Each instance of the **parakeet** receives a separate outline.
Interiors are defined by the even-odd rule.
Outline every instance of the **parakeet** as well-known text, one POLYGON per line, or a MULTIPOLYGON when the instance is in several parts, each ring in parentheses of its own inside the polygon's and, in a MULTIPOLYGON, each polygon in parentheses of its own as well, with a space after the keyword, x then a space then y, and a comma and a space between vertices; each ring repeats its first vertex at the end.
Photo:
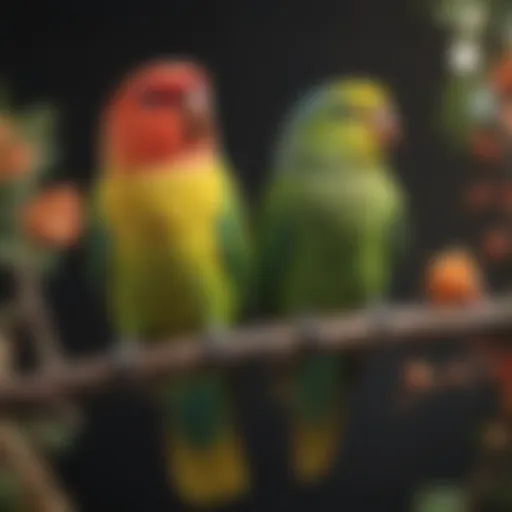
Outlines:
MULTIPOLYGON (((250 280, 251 252, 242 199, 219 144, 213 109, 211 84, 203 69, 186 61, 157 61, 142 67, 127 78, 114 95, 102 118, 101 168, 94 195, 91 262, 96 273, 95 281, 104 285, 112 324, 122 343, 159 341, 190 332, 203 331, 216 351, 215 338, 222 339, 222 330, 234 324, 241 312, 250 280)), ((159 393, 166 420, 166 445, 170 483, 181 498, 191 506, 213 506, 242 498, 248 492, 250 477, 227 383, 221 371, 209 370, 198 374, 171 378, 159 393)))
MULTIPOLYGON (((334 80, 317 88, 306 97, 288 119, 278 144, 275 170, 263 202, 258 264, 260 307, 265 315, 297 318, 361 307, 382 299, 390 286, 392 264, 407 245, 405 222, 405 196, 386 162, 386 153, 391 140, 397 136, 399 127, 395 108, 386 90, 374 80, 362 78, 334 80)), ((317 483, 328 475, 336 459, 346 413, 343 409, 347 388, 343 358, 330 355, 313 355, 302 360, 291 369, 286 391, 290 413, 289 422, 291 470, 300 483, 317 483)))

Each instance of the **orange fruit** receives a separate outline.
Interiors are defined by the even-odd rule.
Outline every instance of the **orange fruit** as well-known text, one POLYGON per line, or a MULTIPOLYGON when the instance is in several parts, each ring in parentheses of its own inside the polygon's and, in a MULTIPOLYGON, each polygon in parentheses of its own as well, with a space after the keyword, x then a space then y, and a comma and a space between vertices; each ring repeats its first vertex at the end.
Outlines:
POLYGON ((414 360, 406 363, 403 370, 403 381, 405 388, 409 391, 424 392, 433 388, 435 384, 435 376, 434 367, 425 360, 414 360))
POLYGON ((76 243, 82 233, 83 213, 81 197, 75 187, 65 184, 61 184, 46 189, 29 202, 21 212, 21 226, 29 239, 38 245, 48 247, 68 247, 76 243))
POLYGON ((452 249, 434 256, 427 265, 425 276, 425 289, 427 297, 432 303, 441 304, 457 304, 475 300, 482 295, 484 291, 483 278, 476 260, 472 257, 470 253, 462 249, 452 249))
POLYGON ((33 167, 34 157, 32 149, 27 142, 23 141, 16 132, 14 125, 10 119, 0 117, 0 181, 8 181, 14 178, 26 175, 32 171, 33 167))

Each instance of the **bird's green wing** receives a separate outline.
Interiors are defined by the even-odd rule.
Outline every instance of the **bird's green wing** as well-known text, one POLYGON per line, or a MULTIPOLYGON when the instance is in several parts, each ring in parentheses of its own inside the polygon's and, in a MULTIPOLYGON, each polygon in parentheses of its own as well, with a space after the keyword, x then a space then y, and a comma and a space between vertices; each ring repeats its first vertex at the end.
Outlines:
MULTIPOLYGON (((252 259, 250 242, 243 202, 236 186, 226 172, 224 184, 222 207, 216 222, 216 236, 222 268, 227 276, 230 286, 223 282, 219 283, 218 279, 207 272, 203 273, 200 285, 205 301, 206 329, 229 326, 238 320, 244 306, 247 302, 251 287, 252 259), (230 290, 226 295, 226 289, 230 290)), ((228 425, 232 404, 231 387, 226 385, 229 378, 223 373, 215 371, 202 375, 196 375, 186 379, 181 379, 174 387, 169 402, 170 412, 174 417, 178 430, 186 441, 195 447, 208 447, 213 445, 228 425)))
POLYGON ((99 208, 98 193, 94 190, 91 200, 87 217, 88 224, 85 238, 86 256, 86 273, 91 292, 97 297, 104 298, 106 293, 106 283, 108 275, 107 269, 109 254, 109 238, 106 227, 101 218, 99 208))
POLYGON ((31 175, 32 185, 37 185, 43 178, 54 177, 55 165, 59 159, 59 150, 57 134, 58 120, 58 112, 56 108, 49 104, 42 103, 27 107, 16 115, 16 120, 20 130, 25 138, 37 152, 37 167, 31 175))
POLYGON ((415 273, 417 264, 416 257, 414 250, 414 233, 411 225, 410 216, 410 212, 405 195, 401 189, 397 188, 397 195, 395 207, 390 225, 390 239, 391 245, 390 252, 391 256, 390 267, 391 271, 390 276, 389 288, 385 296, 396 298, 407 299, 414 291, 409 289, 411 285, 410 275, 415 273))
MULTIPOLYGON (((261 309, 262 313, 271 317, 277 317, 289 311, 289 297, 282 288, 287 286, 290 269, 293 265, 299 236, 295 203, 293 182, 284 176, 277 177, 269 191, 264 203, 261 235, 259 246, 260 252, 258 276, 261 309)), ((312 355, 283 373, 282 368, 278 370, 278 391, 300 417, 315 421, 321 421, 329 411, 339 387, 339 378, 341 370, 339 360, 329 355, 312 355)), ((307 314, 313 311, 302 311, 307 314)))
POLYGON ((286 184, 278 179, 271 186, 264 201, 259 233, 258 248, 257 291, 259 312, 265 315, 274 316, 280 313, 280 289, 293 256, 296 237, 291 215, 289 198, 286 184))
POLYGON ((247 215, 240 195, 235 184, 227 179, 225 197, 217 225, 220 254, 222 265, 234 287, 236 298, 237 306, 236 317, 244 313, 247 306, 252 301, 253 285, 252 271, 253 267, 253 259, 247 215))

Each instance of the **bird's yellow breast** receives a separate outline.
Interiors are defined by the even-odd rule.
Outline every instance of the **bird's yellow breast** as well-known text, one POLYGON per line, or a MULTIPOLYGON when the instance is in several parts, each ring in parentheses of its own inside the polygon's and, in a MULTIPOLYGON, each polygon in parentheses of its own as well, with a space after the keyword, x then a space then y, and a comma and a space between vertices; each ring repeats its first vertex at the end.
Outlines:
POLYGON ((207 166, 204 162, 195 162, 177 166, 172 166, 156 169, 148 169, 147 172, 130 175, 110 174, 104 178, 100 191, 100 207, 105 220, 116 236, 127 241, 141 241, 152 239, 158 243, 170 238, 174 241, 205 237, 212 234, 212 226, 221 208, 223 180, 223 175, 219 168, 211 165, 207 166))

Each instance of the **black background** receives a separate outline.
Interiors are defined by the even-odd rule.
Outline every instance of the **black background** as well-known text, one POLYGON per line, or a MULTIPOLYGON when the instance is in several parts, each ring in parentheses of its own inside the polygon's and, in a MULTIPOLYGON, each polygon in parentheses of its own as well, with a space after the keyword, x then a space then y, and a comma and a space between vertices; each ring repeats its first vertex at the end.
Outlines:
MULTIPOLYGON (((0 16, 1 53, 0 68, 10 81, 20 104, 43 98, 55 100, 62 109, 61 137, 64 148, 59 173, 87 186, 94 171, 95 119, 106 95, 127 70, 145 59, 161 55, 189 55, 204 63, 215 74, 225 143, 250 197, 255 198, 264 180, 278 121, 303 90, 334 74, 365 72, 383 78, 393 87, 404 116, 406 140, 397 157, 397 171, 409 192, 420 262, 430 251, 455 237, 456 188, 465 164, 436 133, 432 115, 438 107, 442 88, 444 36, 406 0, 235 0, 91 1, 40 5, 19 2, 3 5, 0 16)), ((400 510, 410 487, 421 476, 456 477, 462 475, 471 453, 467 424, 477 418, 481 396, 477 393, 445 396, 400 415, 393 400, 393 388, 399 368, 400 354, 373 355, 356 399, 341 484, 346 510, 400 510)), ((106 397, 91 404, 91 422, 77 451, 62 466, 63 475, 85 510, 167 510, 155 425, 147 405, 130 397, 106 397)), ((74 255, 53 288, 55 304, 68 349, 77 353, 98 349, 107 341, 98 305, 88 295, 79 252, 74 255)), ((417 276, 407 275, 413 290, 417 276)))

